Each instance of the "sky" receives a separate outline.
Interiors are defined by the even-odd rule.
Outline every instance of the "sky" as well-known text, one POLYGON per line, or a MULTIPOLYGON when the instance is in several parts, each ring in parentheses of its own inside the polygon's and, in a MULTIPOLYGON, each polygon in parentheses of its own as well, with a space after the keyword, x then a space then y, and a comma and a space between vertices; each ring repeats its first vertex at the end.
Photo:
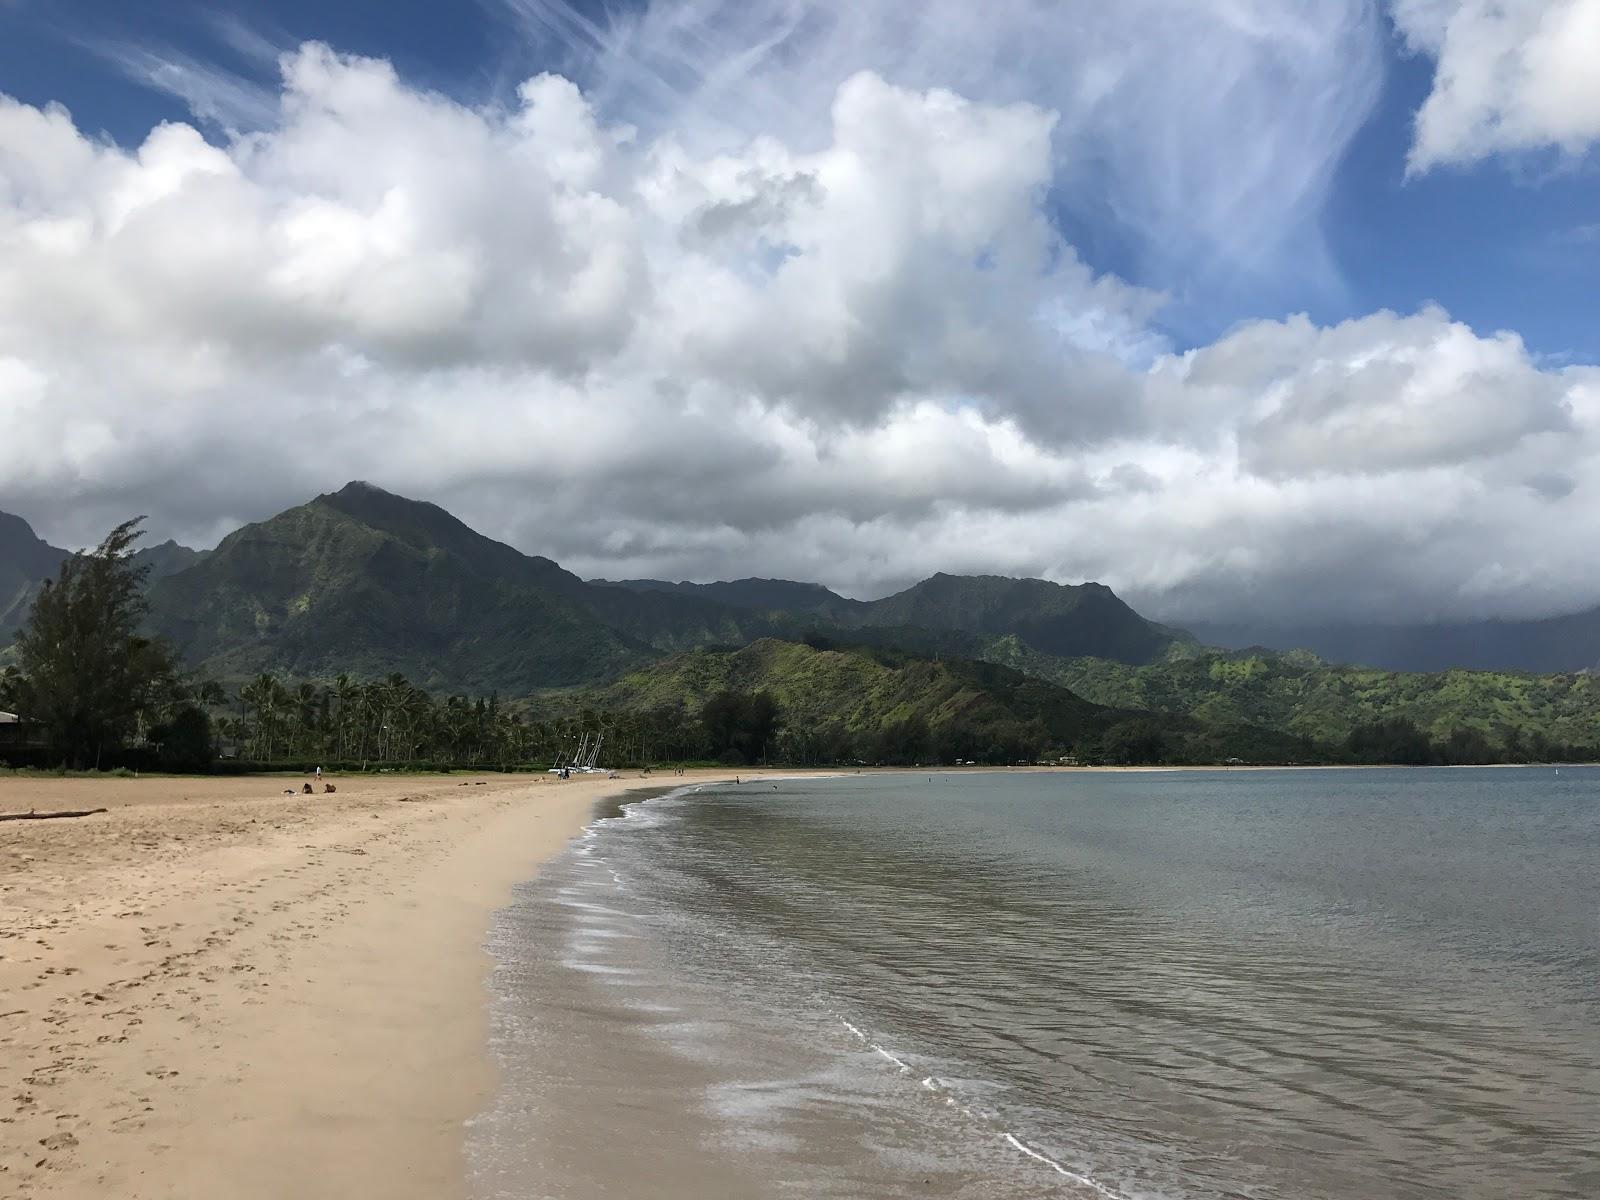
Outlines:
POLYGON ((1146 614, 1169 621, 1412 621, 1556 615, 1600 602, 1600 200, 1600 0, 926 0, 916 6, 867 0, 433 0, 130 5, 120 0, 0 0, 0 503, 59 545, 87 545, 124 516, 146 512, 151 535, 198 545, 356 478, 444 506, 484 532, 592 577, 800 577, 870 598, 942 569, 1106 582, 1146 614))

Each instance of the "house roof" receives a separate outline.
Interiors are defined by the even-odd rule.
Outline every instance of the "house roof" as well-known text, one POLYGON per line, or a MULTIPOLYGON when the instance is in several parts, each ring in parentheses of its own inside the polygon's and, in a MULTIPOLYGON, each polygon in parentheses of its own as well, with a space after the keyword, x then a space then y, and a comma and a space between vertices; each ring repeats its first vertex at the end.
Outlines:
POLYGON ((21 718, 16 714, 0 711, 0 724, 21 724, 21 718))

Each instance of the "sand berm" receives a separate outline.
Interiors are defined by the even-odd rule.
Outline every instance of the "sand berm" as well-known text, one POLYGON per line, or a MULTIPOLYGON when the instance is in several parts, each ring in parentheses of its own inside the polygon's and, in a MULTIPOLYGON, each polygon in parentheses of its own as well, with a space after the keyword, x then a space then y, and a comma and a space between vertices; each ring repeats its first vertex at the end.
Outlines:
POLYGON ((685 782, 631 773, 626 779, 446 775, 341 777, 336 795, 285 796, 300 780, 274 777, 81 779, 0 776, 0 813, 108 807, 108 812, 81 819, 0 822, 0 1195, 24 1197, 381 1197, 435 1200, 466 1194, 463 1124, 489 1100, 495 1079, 488 1059, 484 937, 493 911, 585 825, 596 802, 624 790, 685 782))

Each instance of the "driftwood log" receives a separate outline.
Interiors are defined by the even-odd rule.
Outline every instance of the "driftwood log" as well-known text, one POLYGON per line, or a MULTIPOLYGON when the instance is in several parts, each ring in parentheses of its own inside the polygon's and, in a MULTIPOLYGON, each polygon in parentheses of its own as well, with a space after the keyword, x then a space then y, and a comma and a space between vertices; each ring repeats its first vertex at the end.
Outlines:
POLYGON ((78 818, 108 812, 107 808, 103 807, 89 810, 77 810, 42 812, 32 811, 25 813, 0 814, 0 821, 39 820, 70 818, 78 818))

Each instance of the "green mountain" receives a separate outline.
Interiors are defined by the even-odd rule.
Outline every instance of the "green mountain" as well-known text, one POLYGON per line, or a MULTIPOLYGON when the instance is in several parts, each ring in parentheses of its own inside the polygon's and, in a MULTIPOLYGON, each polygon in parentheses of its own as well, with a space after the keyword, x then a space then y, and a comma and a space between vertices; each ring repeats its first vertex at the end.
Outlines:
POLYGON ((1036 653, 1058 657, 1096 655, 1137 665, 1159 659, 1171 645, 1193 641, 1188 634, 1145 620, 1106 587, 1096 583, 1062 585, 1043 580, 937 574, 900 592, 875 601, 852 601, 819 585, 782 580, 750 579, 709 584, 671 583, 656 580, 596 581, 600 585, 642 594, 699 596, 737 607, 787 617, 774 632, 801 626, 824 632, 853 631, 874 644, 911 645, 930 653, 959 653, 982 658, 981 647, 994 638, 1015 638, 1036 653))
POLYGON ((436 505, 413 501, 359 482, 231 534, 213 551, 201 556, 174 546, 153 547, 150 625, 181 649, 187 661, 209 675, 233 680, 265 671, 324 678, 343 672, 366 678, 398 672, 428 689, 516 693, 601 680, 667 653, 705 644, 736 645, 795 625, 689 594, 650 594, 589 584, 546 558, 527 555, 478 533, 436 505))
POLYGON ((596 585, 646 593, 693 596, 735 608, 766 613, 782 613, 793 617, 817 619, 846 628, 857 623, 870 604, 841 596, 820 584, 761 578, 746 578, 702 584, 684 581, 675 583, 649 579, 611 581, 600 579, 592 581, 596 585))
POLYGON ((210 552, 194 550, 171 540, 161 543, 141 548, 134 553, 132 561, 135 567, 147 570, 147 580, 153 581, 182 571, 202 560, 210 552))
POLYGON ((774 755, 790 762, 952 762, 959 759, 1004 763, 1070 753, 1086 761, 1284 762, 1316 760, 1321 752, 1303 739, 1257 728, 1201 722, 1179 714, 1158 715, 1094 703, 1059 685, 1002 665, 963 659, 933 658, 902 649, 865 645, 823 645, 764 639, 737 650, 695 650, 639 669, 608 685, 541 697, 540 706, 550 715, 588 711, 624 714, 658 730, 658 744, 673 744, 679 730, 719 694, 750 695, 766 691, 776 700, 781 714, 774 755))
POLYGON ((770 692, 778 702, 790 735, 824 744, 875 738, 896 729, 931 739, 922 751, 932 757, 936 744, 945 746, 945 758, 985 756, 992 746, 1047 745, 1063 750, 1101 733, 1129 715, 1085 701, 1064 688, 1003 667, 963 660, 934 660, 906 652, 866 647, 828 648, 764 638, 733 651, 695 650, 642 668, 609 685, 555 699, 556 707, 628 712, 700 708, 717 692, 770 692))
POLYGON ((777 580, 744 580, 710 585, 586 582, 543 557, 529 556, 477 533, 441 508, 357 482, 263 522, 243 527, 203 556, 170 544, 143 551, 151 570, 151 626, 178 646, 189 663, 210 675, 233 680, 265 671, 324 678, 343 672, 365 678, 397 672, 430 689, 519 692, 603 681, 661 656, 704 646, 738 647, 765 637, 848 636, 892 646, 906 640, 931 653, 961 654, 989 635, 961 630, 963 620, 1052 648, 1085 648, 1142 662, 1178 636, 1141 619, 1104 587, 1064 588, 1038 581, 936 577, 906 592, 871 604, 848 600, 818 586, 777 580), (927 621, 930 629, 900 630, 905 620, 927 621))
POLYGON ((909 627, 1016 638, 1038 652, 1057 657, 1093 655, 1137 665, 1157 659, 1173 644, 1191 640, 1187 634, 1147 621, 1102 584, 1063 585, 1037 579, 1016 579, 994 576, 956 576, 939 573, 903 591, 872 603, 861 625, 881 627, 909 627))
MULTIPOLYGON (((26 520, 0 511, 0 654, 4 653, 17 631, 26 619, 40 584, 55 574, 61 563, 71 552, 50 545, 38 537, 26 520)), ((140 549, 133 555, 133 565, 147 571, 147 578, 153 579, 177 572, 199 560, 204 554, 170 540, 161 544, 140 549)))
POLYGON ((1099 703, 1189 716, 1213 724, 1259 726, 1328 743, 1342 743, 1356 728, 1382 721, 1407 720, 1438 741, 1476 732, 1497 748, 1546 745, 1589 747, 1600 745, 1600 678, 1584 673, 1542 675, 1461 670, 1433 673, 1408 673, 1361 667, 1329 665, 1308 652, 1177 650, 1160 662, 1137 667, 1088 657, 1052 663, 1033 658, 1027 667, 1099 703))
MULTIPOLYGON (((439 507, 356 483, 231 534, 204 554, 170 542, 140 550, 135 563, 148 569, 151 631, 166 636, 205 676, 234 681, 265 671, 301 678, 405 676, 427 690, 527 696, 554 688, 584 689, 544 703, 583 703, 638 711, 699 706, 712 693, 770 691, 780 699, 790 735, 844 737, 860 755, 881 754, 894 739, 949 759, 1030 747, 1129 757, 1128 739, 1142 739, 1138 753, 1198 762, 1228 757, 1276 761, 1338 756, 1352 734, 1404 742, 1413 724, 1455 762, 1492 754, 1515 758, 1600 746, 1600 677, 1456 670, 1414 673, 1329 665, 1310 653, 1206 650, 1182 632, 1146 621, 1103 586, 940 574, 880 601, 852 601, 817 585, 759 578, 704 585, 643 580, 587 582, 553 563, 482 536, 439 507)), ((0 514, 0 633, 7 645, 38 587, 68 552, 47 545, 22 520, 0 514)))
POLYGON ((50 545, 38 537, 29 524, 19 517, 0 511, 0 650, 8 647, 16 631, 27 617, 34 592, 41 581, 53 575, 69 552, 50 545))
MULTIPOLYGON (((872 603, 850 600, 819 585, 767 578, 702 584, 639 580, 586 582, 555 564, 480 535, 440 508, 356 483, 229 535, 214 551, 198 552, 169 542, 139 550, 134 562, 149 571, 152 629, 173 641, 190 664, 213 676, 235 679, 267 670, 321 678, 344 671, 364 678, 398 671, 429 688, 517 691, 598 681, 663 655, 706 646, 737 647, 767 636, 791 639, 819 635, 975 658, 993 638, 1017 638, 1034 654, 1097 653, 1134 663, 1150 661, 1183 635, 1145 621, 1107 590, 1093 583, 1069 588, 1043 581, 940 575, 872 603)), ((41 543, 21 519, 0 521, 0 628, 8 636, 25 616, 34 589, 66 553, 41 543)))
POLYGON ((399 672, 425 687, 513 690, 602 678, 648 657, 651 648, 602 622, 569 596, 586 585, 547 559, 531 557, 483 536, 434 505, 407 500, 363 483, 356 483, 228 535, 213 552, 186 568, 151 583, 151 625, 183 650, 188 662, 214 677, 237 678, 268 670, 318 678, 346 672, 363 678, 399 672))

